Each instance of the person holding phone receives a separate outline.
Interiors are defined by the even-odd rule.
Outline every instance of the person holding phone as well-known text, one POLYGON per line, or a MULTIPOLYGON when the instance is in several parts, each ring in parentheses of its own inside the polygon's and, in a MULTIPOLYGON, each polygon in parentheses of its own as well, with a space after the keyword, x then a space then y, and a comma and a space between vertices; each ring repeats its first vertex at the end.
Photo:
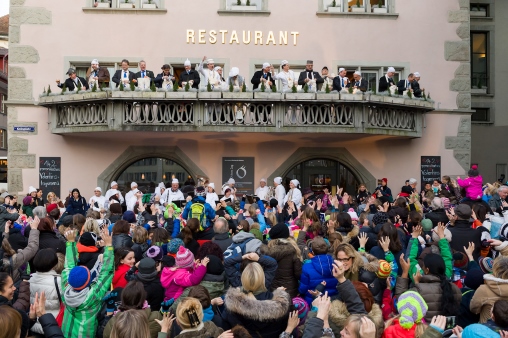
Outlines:
POLYGON ((383 196, 387 198, 390 203, 393 203, 393 198, 391 190, 387 185, 387 178, 382 178, 381 183, 382 184, 378 186, 374 192, 374 195, 379 198, 383 196))

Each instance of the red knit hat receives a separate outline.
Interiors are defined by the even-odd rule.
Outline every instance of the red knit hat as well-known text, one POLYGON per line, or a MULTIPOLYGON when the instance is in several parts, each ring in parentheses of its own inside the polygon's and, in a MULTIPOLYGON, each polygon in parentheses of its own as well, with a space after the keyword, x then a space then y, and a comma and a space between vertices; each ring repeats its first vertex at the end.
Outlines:
POLYGON ((180 246, 178 252, 177 251, 175 262, 176 260, 176 266, 179 268, 188 268, 193 266, 194 264, 194 257, 193 253, 189 250, 182 246, 180 246))
POLYGON ((46 209, 48 214, 53 210, 57 208, 58 206, 57 204, 53 203, 48 205, 47 205, 46 209))
POLYGON ((383 180, 386 184, 388 180, 386 179, 388 178, 382 178, 382 182, 383 180))
POLYGON ((379 260, 379 268, 376 274, 379 278, 385 278, 389 277, 392 269, 391 268, 391 264, 384 260, 379 260))

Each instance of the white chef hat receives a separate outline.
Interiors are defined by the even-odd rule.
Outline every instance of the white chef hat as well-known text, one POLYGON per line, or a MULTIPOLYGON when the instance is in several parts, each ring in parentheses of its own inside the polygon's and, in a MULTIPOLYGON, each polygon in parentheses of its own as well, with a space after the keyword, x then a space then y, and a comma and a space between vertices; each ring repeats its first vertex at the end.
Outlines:
POLYGON ((339 73, 345 70, 345 68, 339 68, 339 73))
POLYGON ((296 186, 294 187, 297 187, 298 188, 300 184, 298 180, 296 179, 294 179, 290 181, 296 186))
POLYGON ((208 65, 209 64, 213 64, 214 62, 214 60, 210 58, 210 59, 207 60, 208 65))
POLYGON ((395 71, 394 67, 388 67, 387 73, 388 71, 388 73, 392 72, 396 72, 395 71))
POLYGON ((215 184, 214 183, 210 183, 209 182, 208 187, 213 187, 211 188, 215 190, 215 184))
POLYGON ((355 71, 354 74, 361 76, 361 72, 359 71, 355 71))
POLYGON ((414 178, 410 178, 409 181, 410 185, 411 184, 417 183, 417 180, 414 178))
POLYGON ((91 62, 91 65, 99 65, 99 61, 97 59, 93 59, 91 62))
POLYGON ((234 77, 239 75, 239 68, 237 67, 232 67, 229 73, 229 77, 234 77))
POLYGON ((265 178, 261 178, 260 182, 265 182, 266 183, 267 182, 265 178))
POLYGON ((275 178, 274 179, 274 183, 281 184, 282 182, 282 178, 281 177, 277 177, 275 178))
POLYGON ((97 187, 93 190, 95 191, 99 191, 102 192, 102 191, 101 187, 97 187))
POLYGON ((289 62, 286 60, 282 60, 281 62, 281 66, 287 65, 289 62))
POLYGON ((179 182, 177 178, 173 178, 172 180, 172 184, 176 183, 179 184, 179 182))
POLYGON ((164 182, 160 182, 158 185, 159 188, 164 188, 165 190, 165 186, 164 182))
POLYGON ((110 185, 111 188, 116 185, 117 185, 119 184, 115 181, 112 181, 110 185))
POLYGON ((184 62, 184 66, 191 66, 191 63, 189 59, 187 58, 188 59, 184 62))
POLYGON ((263 64, 263 69, 269 67, 270 67, 270 63, 266 62, 264 63, 263 64))
POLYGON ((131 185, 131 189, 138 186, 139 185, 135 182, 132 182, 131 185))
POLYGON ((420 73, 418 72, 414 72, 414 76, 419 78, 420 77, 420 73))
POLYGON ((215 66, 214 69, 214 71, 216 71, 220 69, 221 69, 223 68, 219 66, 215 66))
POLYGON ((29 186, 28 193, 29 194, 33 193, 31 192, 35 192, 38 190, 36 189, 32 186, 29 186))
POLYGON ((230 178, 227 183, 230 184, 235 184, 235 180, 232 178, 230 178))

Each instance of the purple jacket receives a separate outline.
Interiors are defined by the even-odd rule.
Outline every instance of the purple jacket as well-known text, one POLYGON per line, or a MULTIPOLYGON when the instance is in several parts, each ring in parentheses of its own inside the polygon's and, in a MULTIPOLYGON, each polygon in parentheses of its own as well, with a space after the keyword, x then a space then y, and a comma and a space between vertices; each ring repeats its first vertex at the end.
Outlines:
POLYGON ((482 186, 482 182, 483 180, 481 175, 479 175, 475 177, 469 177, 466 179, 462 179, 458 178, 457 181, 460 187, 464 188, 466 192, 466 197, 472 200, 476 200, 481 199, 483 195, 482 186))

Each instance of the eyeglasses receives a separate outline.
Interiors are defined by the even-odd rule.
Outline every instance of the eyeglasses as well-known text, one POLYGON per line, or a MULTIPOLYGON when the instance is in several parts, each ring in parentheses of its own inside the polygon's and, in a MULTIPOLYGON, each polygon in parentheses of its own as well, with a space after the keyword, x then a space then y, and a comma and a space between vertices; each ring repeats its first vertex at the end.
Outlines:
POLYGON ((339 258, 335 259, 343 263, 347 263, 351 258, 352 260, 352 257, 347 257, 349 258, 343 258, 341 259, 339 258))

